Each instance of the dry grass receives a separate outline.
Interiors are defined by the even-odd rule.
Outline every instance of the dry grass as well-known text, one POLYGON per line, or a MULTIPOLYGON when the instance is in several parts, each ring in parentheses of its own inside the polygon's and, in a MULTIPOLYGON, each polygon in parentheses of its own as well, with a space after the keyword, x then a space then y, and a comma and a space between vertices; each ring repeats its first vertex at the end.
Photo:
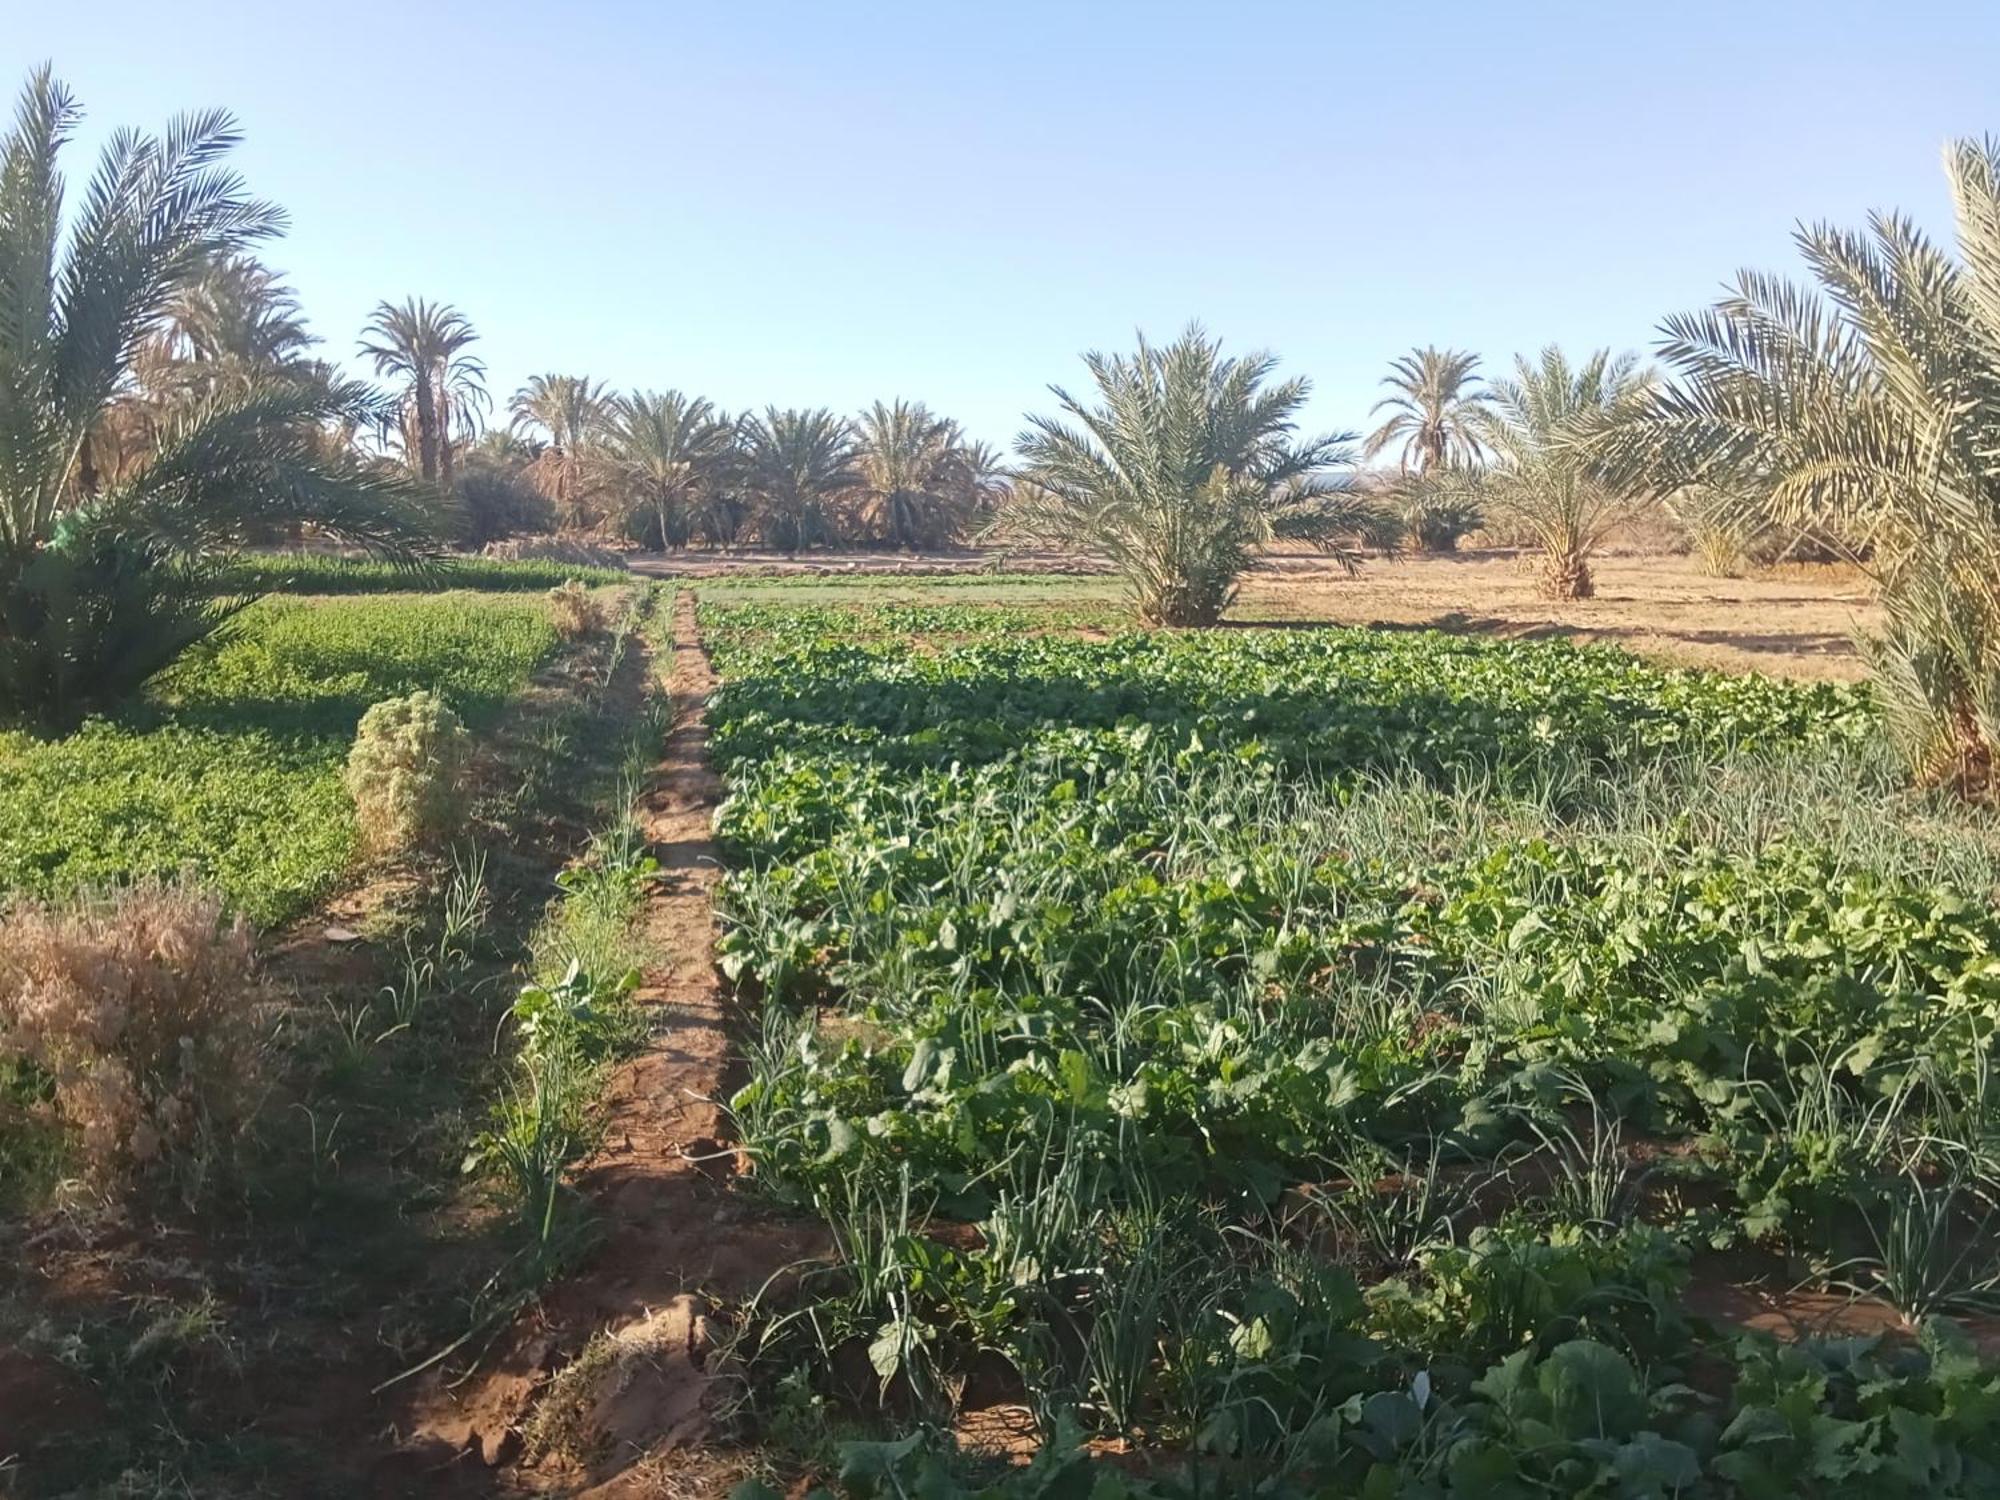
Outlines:
POLYGON ((605 627, 605 614, 600 602, 582 582, 572 579, 548 591, 551 620, 559 635, 566 640, 575 641, 600 632, 605 627))
POLYGON ((211 1147, 246 1116, 252 1103, 261 1045, 258 1017, 263 995, 255 970, 255 944, 248 922, 226 917, 219 894, 184 882, 147 882, 61 907, 25 902, 0 919, 0 1054, 27 1084, 11 1107, 51 1115, 68 1139, 78 1173, 100 1191, 115 1191, 146 1170, 167 1169, 189 1190, 198 1185, 211 1147))

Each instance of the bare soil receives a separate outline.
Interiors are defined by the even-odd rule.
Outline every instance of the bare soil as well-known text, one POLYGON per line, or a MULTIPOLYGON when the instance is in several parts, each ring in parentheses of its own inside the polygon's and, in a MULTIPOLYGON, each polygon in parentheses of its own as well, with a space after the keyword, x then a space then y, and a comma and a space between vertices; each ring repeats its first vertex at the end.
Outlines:
POLYGON ((1606 556, 1594 564, 1596 596, 1586 600, 1554 601, 1539 594, 1534 559, 1515 552, 1483 552, 1378 560, 1350 579, 1314 557, 1272 557, 1246 583, 1230 618, 1245 623, 1336 623, 1423 627, 1511 637, 1562 637, 1617 645, 1673 664, 1810 679, 1857 680, 1867 674, 1854 645, 1854 633, 1880 624, 1868 581, 1848 567, 1798 565, 1741 578, 1709 578, 1687 557, 1652 555, 1606 556))
POLYGON ((652 1042, 615 1071, 606 1090, 607 1127, 603 1147, 577 1178, 596 1205, 602 1239, 586 1263, 547 1293, 470 1382, 437 1380, 401 1464, 446 1489, 452 1469, 467 1493, 555 1493, 598 1497, 719 1493, 736 1471, 728 1454, 694 1455, 733 1394, 734 1375, 709 1316, 751 1296, 773 1275, 823 1248, 821 1230, 764 1213, 730 1190, 739 1165, 721 1103, 736 1082, 735 1009, 714 968, 712 891, 721 869, 710 829, 724 788, 708 763, 705 708, 715 681, 697 632, 692 596, 677 597, 669 691, 674 717, 665 750, 640 801, 640 817, 662 874, 645 912, 645 947, 658 957, 636 998, 653 1011, 652 1042), (563 1386, 562 1372, 598 1340, 612 1351, 585 1393, 563 1392, 580 1412, 563 1452, 526 1454, 520 1440, 539 1403, 563 1386), (497 1470, 484 1492, 475 1477, 482 1467, 497 1470))

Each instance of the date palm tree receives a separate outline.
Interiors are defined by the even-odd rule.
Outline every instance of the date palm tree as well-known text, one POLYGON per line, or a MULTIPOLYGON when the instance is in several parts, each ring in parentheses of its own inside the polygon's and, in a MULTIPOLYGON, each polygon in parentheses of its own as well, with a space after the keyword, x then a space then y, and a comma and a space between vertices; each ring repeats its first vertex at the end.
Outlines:
POLYGON ((210 257, 169 302, 153 349, 160 360, 221 367, 274 369, 302 364, 319 340, 308 331, 297 295, 278 273, 245 252, 210 257))
POLYGON ((956 423, 931 413, 923 404, 900 400, 887 404, 876 402, 856 422, 859 519, 874 535, 894 546, 912 548, 940 545, 957 535, 975 511, 990 456, 971 454, 956 423))
POLYGON ((371 359, 377 375, 397 381, 402 387, 401 429, 406 453, 415 450, 417 470, 425 481, 450 494, 454 481, 453 426, 472 433, 488 404, 483 363, 465 351, 479 338, 469 319, 450 305, 411 297, 400 304, 379 302, 364 330, 359 352, 371 359))
POLYGON ((765 543, 789 552, 834 539, 839 533, 838 503, 855 487, 860 475, 850 424, 826 409, 768 409, 761 416, 745 417, 740 430, 746 468, 745 478, 759 535, 765 543))
POLYGON ((663 547, 678 548, 687 545, 707 497, 721 484, 735 454, 735 428, 708 401, 671 390, 661 393, 635 391, 608 403, 595 461, 601 485, 629 508, 647 511, 663 547))
POLYGON ((1363 457, 1371 459, 1400 441, 1398 463, 1400 472, 1425 471, 1452 464, 1473 465, 1483 456, 1480 432, 1481 417, 1492 399, 1477 371, 1479 356, 1471 353, 1424 346, 1396 360, 1382 383, 1394 392, 1376 403, 1369 415, 1387 410, 1391 414, 1364 439, 1363 457))
POLYGON ((90 185, 66 217, 60 155, 80 116, 73 98, 45 67, 31 76, 0 152, 0 710, 56 727, 116 701, 225 619, 244 601, 215 598, 215 554, 275 524, 300 521, 389 557, 414 561, 430 548, 406 487, 394 474, 323 438, 329 425, 380 415, 363 387, 260 370, 177 406, 162 422, 155 446, 126 473, 87 486, 80 471, 87 438, 133 377, 135 365, 179 296, 216 258, 237 254, 282 227, 279 210, 247 194, 239 177, 219 163, 240 137, 226 112, 208 111, 176 118, 159 137, 124 129, 110 135, 90 185))
POLYGON ((561 525, 574 529, 582 524, 584 504, 592 481, 592 449, 606 414, 606 394, 602 383, 578 376, 539 373, 516 392, 510 404, 511 431, 539 434, 545 445, 530 470, 535 482, 555 506, 561 525))
POLYGON ((1134 356, 1088 353, 1083 357, 1101 398, 1095 406, 1052 386, 1063 416, 1032 416, 1016 447, 1022 462, 1016 491, 1001 523, 1011 532, 1052 545, 1094 551, 1109 559, 1122 576, 1143 622, 1170 625, 1207 625, 1217 622, 1260 546, 1276 538, 1308 539, 1351 568, 1358 566, 1357 542, 1381 542, 1395 534, 1392 520, 1348 485, 1352 436, 1295 437, 1296 418, 1311 389, 1303 377, 1268 385, 1277 361, 1266 352, 1223 358, 1218 344, 1194 324, 1174 343, 1159 347, 1142 339, 1134 356))
POLYGON ((1606 458, 1614 469, 1666 489, 1698 485, 1759 496, 1766 519, 1782 528, 1832 539, 1875 581, 1888 624, 1878 636, 1864 638, 1892 734, 1918 778, 1991 797, 2000 738, 2000 317, 2000 140, 1954 141, 1944 153, 1958 234, 1955 258, 1901 216, 1877 214, 1866 231, 1803 225, 1794 238, 1818 287, 1745 270, 1716 307, 1667 320, 1660 355, 1674 376, 1606 434, 1606 458))
POLYGON ((1648 383, 1633 356, 1598 350, 1576 366, 1556 346, 1548 346, 1534 362, 1517 355, 1514 377, 1493 382, 1493 404, 1480 421, 1480 431, 1495 460, 1491 468, 1471 478, 1487 508, 1534 535, 1543 553, 1542 590, 1553 598, 1589 598, 1595 591, 1590 559, 1611 530, 1645 506, 1647 489, 1606 474, 1593 459, 1585 434, 1628 409, 1648 383))

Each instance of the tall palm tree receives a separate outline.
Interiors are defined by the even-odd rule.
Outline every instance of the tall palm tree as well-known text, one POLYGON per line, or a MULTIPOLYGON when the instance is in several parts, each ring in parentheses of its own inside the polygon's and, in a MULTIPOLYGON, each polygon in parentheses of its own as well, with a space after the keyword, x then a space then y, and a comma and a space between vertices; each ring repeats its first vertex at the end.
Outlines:
POLYGON ((562 524, 573 528, 581 525, 583 504, 592 478, 592 448, 606 414, 606 395, 602 383, 578 376, 539 373, 516 392, 510 404, 511 431, 539 433, 546 445, 531 469, 536 483, 554 504, 562 524))
POLYGON ((1473 353, 1425 347, 1397 359, 1382 382, 1394 392, 1376 403, 1369 415, 1386 410, 1392 413, 1364 439, 1363 456, 1371 459, 1400 440, 1398 461, 1401 472, 1424 471, 1454 463, 1473 464, 1481 458, 1480 419, 1491 398, 1476 372, 1480 358, 1473 353))
POLYGON ((836 507, 860 477, 850 424, 826 409, 782 410, 770 406, 762 416, 745 417, 740 430, 746 466, 746 482, 755 510, 756 525, 763 542, 789 552, 832 539, 838 534, 836 507))
POLYGON ((1577 366, 1552 344, 1534 362, 1517 355, 1514 378, 1494 382, 1492 407, 1481 417, 1480 432, 1496 463, 1474 480, 1487 507, 1532 533, 1543 551, 1542 590, 1556 599, 1587 598, 1595 592, 1590 558, 1612 528, 1632 516, 1645 501, 1646 490, 1610 477, 1594 462, 1585 439, 1591 430, 1628 409, 1648 383, 1633 357, 1599 349, 1577 366))
POLYGON ((1951 142, 1944 158, 1955 210, 1958 256, 1935 245, 1905 217, 1877 214, 1866 231, 1803 225, 1794 236, 1818 287, 1745 270, 1717 307, 1667 320, 1660 352, 1675 377, 1606 434, 1605 448, 1612 470, 1667 490, 1693 484, 1756 496, 1766 519, 1786 529, 1834 539, 1877 584, 1888 625, 1880 636, 1865 640, 1893 735, 1918 777, 1992 797, 2000 749, 2000 326, 2000 140, 1951 142))
POLYGON ((670 390, 662 393, 636 391, 609 402, 595 461, 604 488, 631 508, 648 510, 663 547, 685 547, 705 498, 721 481, 734 451, 735 429, 708 401, 670 390))
POLYGON ((1296 418, 1311 389, 1303 377, 1268 385, 1277 360, 1266 352, 1227 358, 1197 324, 1164 348, 1141 340, 1135 356, 1084 355, 1101 400, 1094 407, 1053 386, 1064 417, 1033 417, 1016 445, 1024 464, 1004 523, 1019 533, 1054 545, 1089 549, 1107 556, 1121 574, 1144 622, 1202 626, 1217 622, 1261 544, 1280 537, 1311 540, 1351 568, 1359 562, 1353 543, 1380 540, 1393 530, 1384 514, 1348 486, 1351 435, 1295 438, 1296 418))
POLYGON ((217 110, 179 117, 158 137, 127 130, 111 134, 90 187, 66 219, 59 157, 80 115, 70 94, 44 67, 30 77, 0 151, 0 709, 59 726, 126 693, 216 625, 243 601, 214 599, 214 554, 273 524, 297 519, 391 557, 414 561, 430 545, 400 479, 320 437, 328 424, 377 415, 364 387, 262 371, 172 411, 149 454, 114 480, 86 486, 81 471, 86 439, 133 376, 134 365, 180 293, 211 260, 239 252, 282 227, 280 211, 247 195, 239 177, 218 163, 239 138, 232 118, 217 110))
POLYGON ((923 404, 898 400, 890 404, 876 402, 856 422, 858 485, 861 523, 893 546, 914 548, 942 543, 956 534, 970 517, 978 496, 980 459, 968 454, 958 424, 930 412, 923 404))
POLYGON ((452 306, 411 297, 401 304, 379 303, 364 330, 360 352, 372 360, 377 375, 399 381, 403 388, 403 431, 406 452, 414 446, 422 479, 449 493, 454 479, 453 426, 457 425, 472 433, 488 403, 482 362, 465 351, 479 338, 469 320, 452 306))

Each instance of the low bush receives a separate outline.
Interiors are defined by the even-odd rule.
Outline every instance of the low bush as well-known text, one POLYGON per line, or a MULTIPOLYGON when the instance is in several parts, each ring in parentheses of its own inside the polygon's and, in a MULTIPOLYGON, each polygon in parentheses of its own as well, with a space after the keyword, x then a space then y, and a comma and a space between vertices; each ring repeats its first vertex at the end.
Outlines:
POLYGON ((354 800, 358 826, 364 846, 377 853, 403 852, 438 842, 462 820, 467 793, 465 775, 470 743, 459 718, 437 695, 422 690, 375 704, 362 718, 347 765, 346 784, 354 800))
POLYGON ((551 620, 558 634, 566 640, 576 640, 599 632, 604 627, 604 613, 595 597, 581 581, 570 579, 548 591, 551 620))
POLYGON ((221 1133, 248 1116, 262 1043, 253 931, 242 917, 226 917, 221 894, 188 881, 147 881, 63 906, 24 901, 0 920, 0 1063, 9 1086, 0 1095, 0 1135, 16 1119, 56 1123, 80 1176, 102 1190, 115 1190, 142 1172, 165 1168, 190 1193, 199 1187, 221 1133))

